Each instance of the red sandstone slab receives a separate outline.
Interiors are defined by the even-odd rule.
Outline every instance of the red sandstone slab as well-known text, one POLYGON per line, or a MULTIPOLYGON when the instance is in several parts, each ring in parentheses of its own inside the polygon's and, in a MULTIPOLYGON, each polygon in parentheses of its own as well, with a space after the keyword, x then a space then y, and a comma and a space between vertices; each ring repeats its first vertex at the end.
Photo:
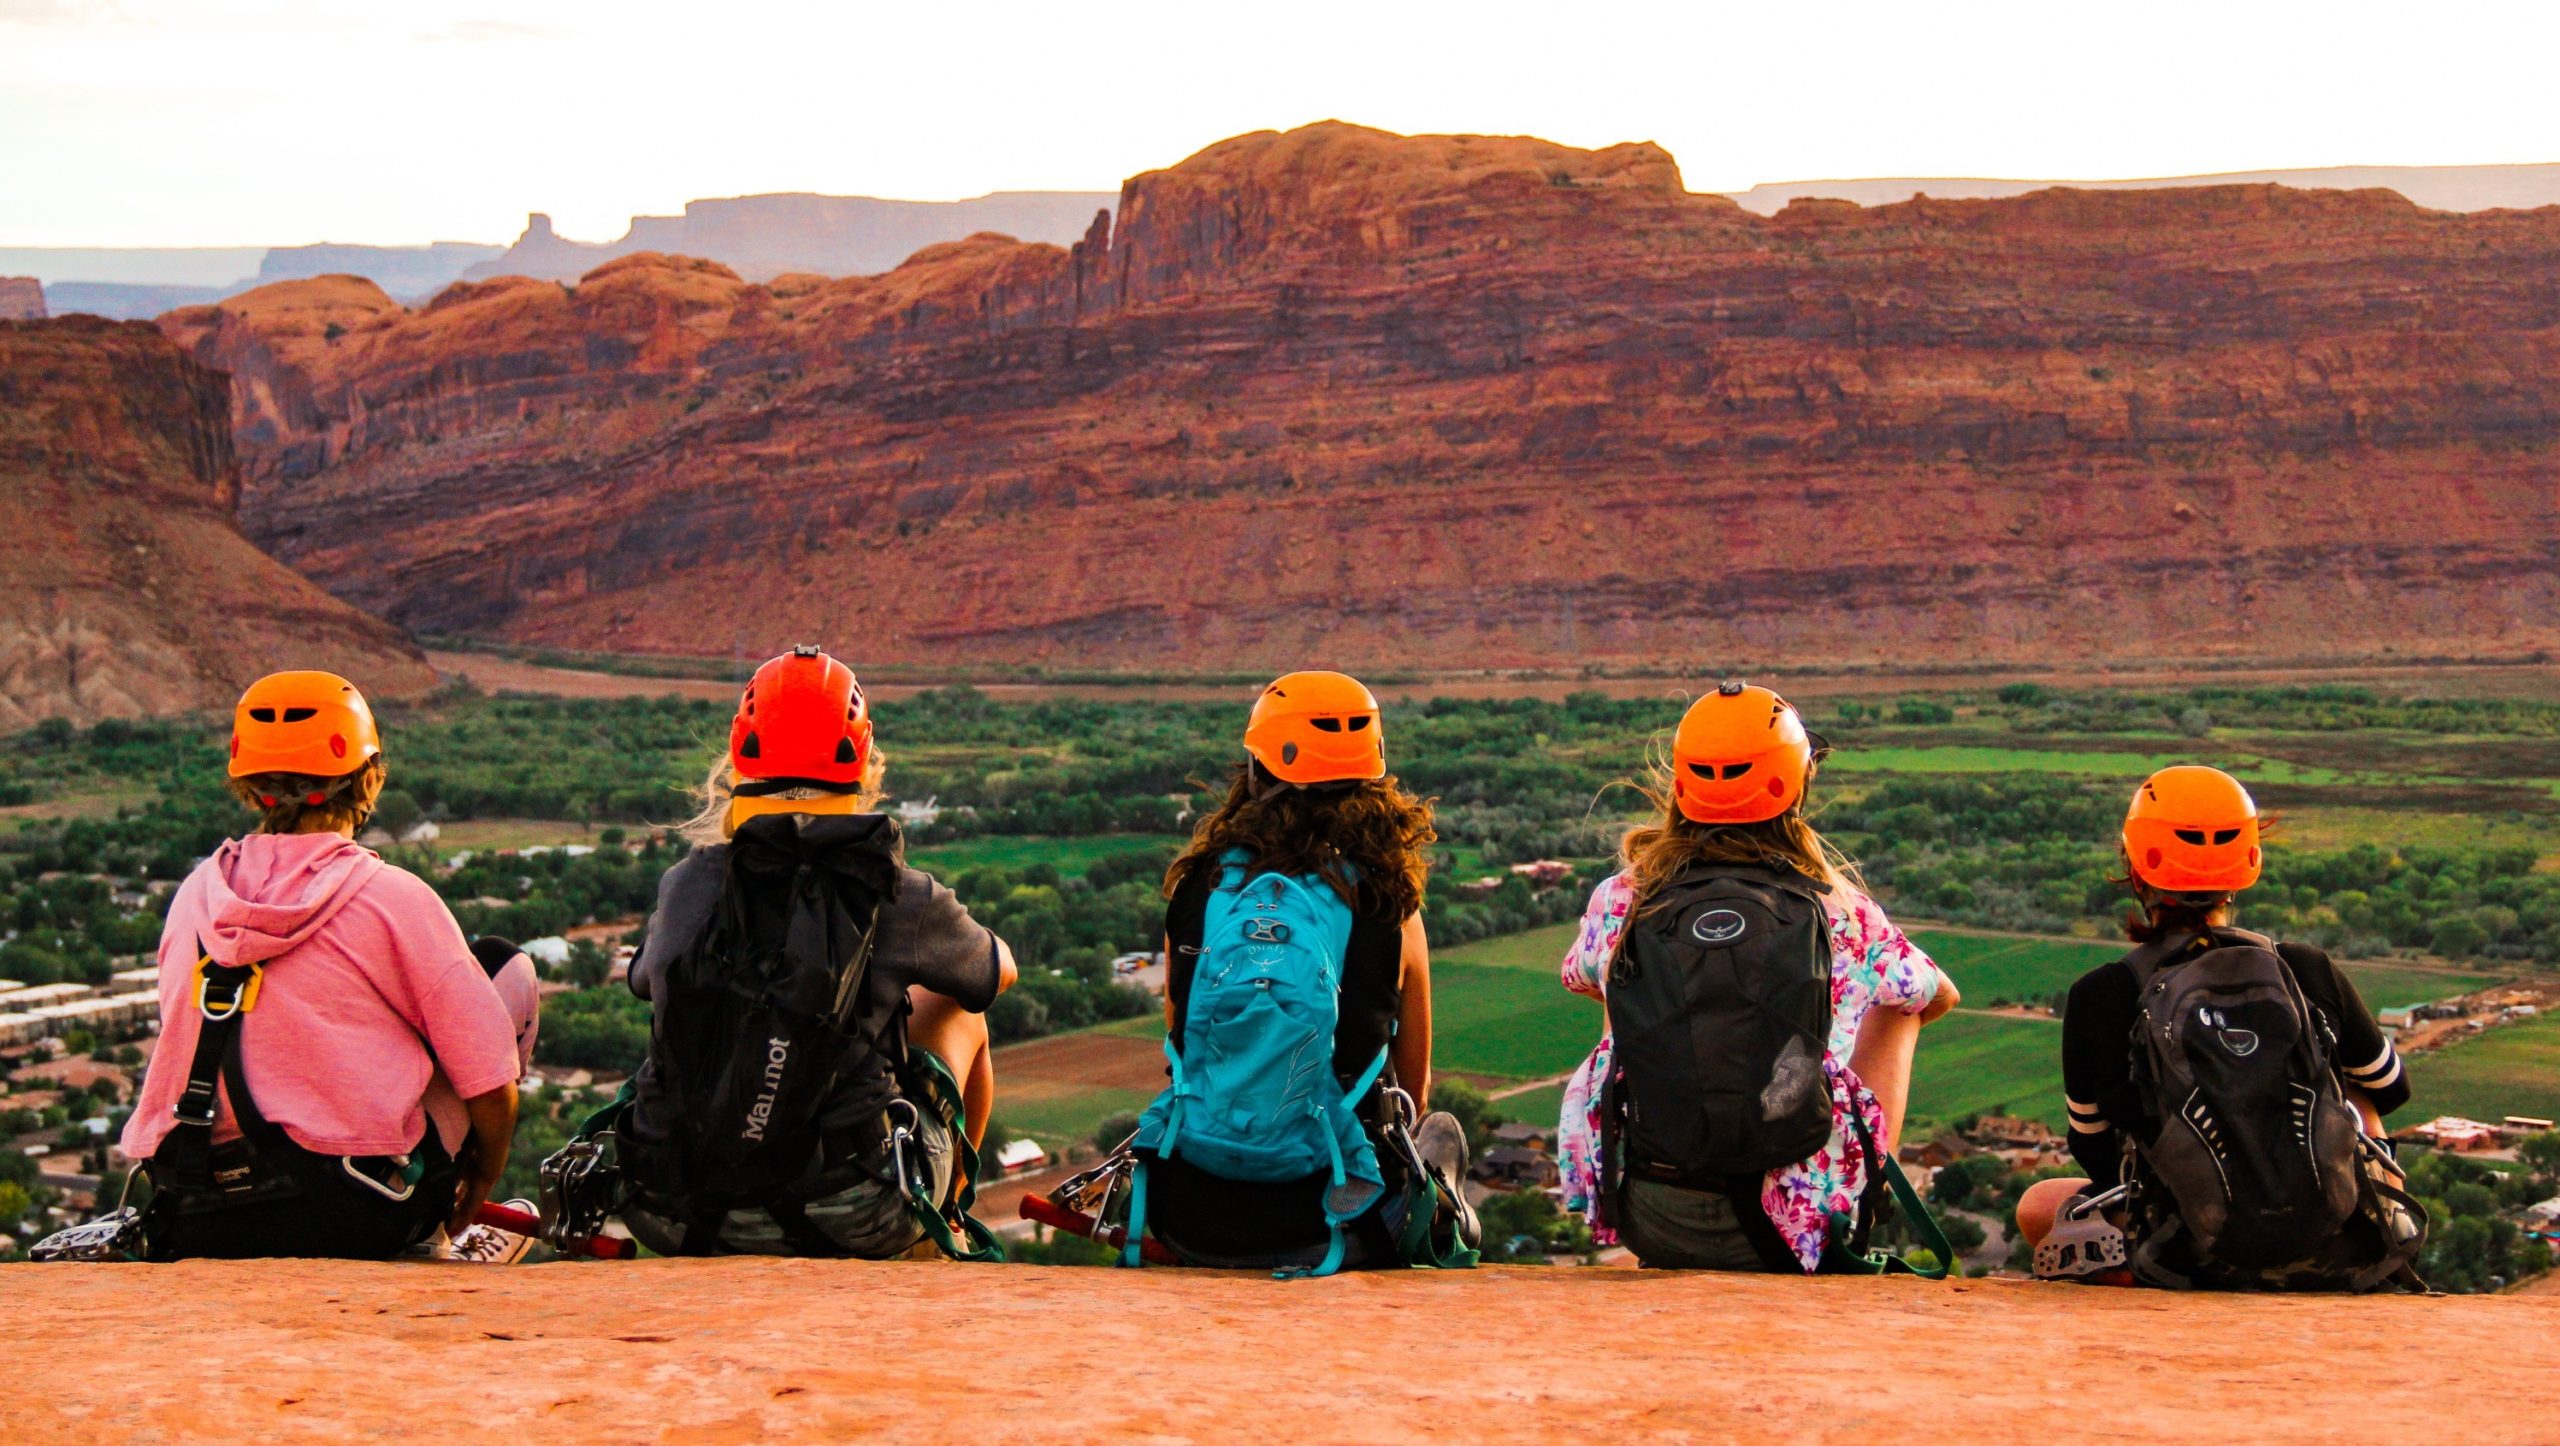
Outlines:
POLYGON ((790 1439, 1235 1439, 1771 1439, 1789 1431, 1834 1441, 2433 1439, 2455 1429, 2466 1442, 2549 1441, 2555 1433, 2546 1384, 2560 1377, 2560 1297, 2354 1300, 2184 1297, 2003 1282, 1791 1281, 1525 1268, 1285 1282, 1250 1275, 761 1261, 496 1268, 296 1262, 0 1269, 16 1361, 48 1363, 0 1399, 0 1436, 16 1442, 373 1437, 714 1442, 790 1439), (2112 1381, 2123 1405, 2093 1418, 2087 1388, 2112 1381))

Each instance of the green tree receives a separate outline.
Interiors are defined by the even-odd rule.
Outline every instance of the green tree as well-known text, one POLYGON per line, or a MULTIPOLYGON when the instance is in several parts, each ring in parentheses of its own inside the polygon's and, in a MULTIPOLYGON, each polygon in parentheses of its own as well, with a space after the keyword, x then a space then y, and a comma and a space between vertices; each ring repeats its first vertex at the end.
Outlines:
POLYGON ((2527 1168, 2535 1193, 2544 1198, 2560 1193, 2560 1130, 2537 1133, 2526 1138, 2518 1146, 2518 1158, 2527 1168))
POLYGON ((1114 1150, 1134 1132, 1138 1125, 1138 1117, 1134 1112, 1120 1111, 1107 1116, 1098 1125, 1092 1137, 1092 1142, 1097 1152, 1107 1155, 1114 1150))
POLYGON ((397 839, 406 834, 424 814, 417 797, 404 789, 389 788, 380 795, 371 823, 397 839))

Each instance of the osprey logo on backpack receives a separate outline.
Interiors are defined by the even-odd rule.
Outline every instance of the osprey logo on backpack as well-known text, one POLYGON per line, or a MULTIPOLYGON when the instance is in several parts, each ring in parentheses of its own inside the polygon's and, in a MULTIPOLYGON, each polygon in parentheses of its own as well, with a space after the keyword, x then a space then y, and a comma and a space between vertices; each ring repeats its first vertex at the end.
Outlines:
POLYGON ((2227 1016, 2219 1010, 2208 1008, 2199 1008, 2200 1021, 2214 1032, 2219 1043, 2234 1056, 2246 1058, 2254 1054, 2260 1045, 2260 1036, 2254 1031, 2230 1026, 2227 1016))
POLYGON ((1715 909, 1702 914, 1692 926, 1692 934, 1699 942, 1711 945, 1728 944, 1741 937, 1747 930, 1747 922, 1741 914, 1727 909, 1715 909))

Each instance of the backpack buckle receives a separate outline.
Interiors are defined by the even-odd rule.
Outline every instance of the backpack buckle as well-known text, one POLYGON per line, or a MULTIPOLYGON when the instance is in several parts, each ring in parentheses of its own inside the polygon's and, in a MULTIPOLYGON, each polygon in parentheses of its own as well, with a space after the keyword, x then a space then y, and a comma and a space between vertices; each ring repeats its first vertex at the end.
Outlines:
POLYGON ((178 1123, 209 1128, 216 1122, 217 1086, 212 1079, 191 1079, 172 1109, 172 1116, 178 1123))

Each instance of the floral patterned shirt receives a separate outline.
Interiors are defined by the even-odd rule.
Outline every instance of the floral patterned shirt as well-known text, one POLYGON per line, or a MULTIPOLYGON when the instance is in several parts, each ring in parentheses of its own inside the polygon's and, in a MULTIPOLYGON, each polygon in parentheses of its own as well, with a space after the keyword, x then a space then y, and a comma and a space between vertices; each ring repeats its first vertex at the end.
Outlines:
MULTIPOLYGON (((1825 901, 1833 940, 1833 1023, 1823 1065, 1834 1105, 1830 1142, 1808 1159, 1770 1172, 1765 1179, 1760 1204, 1808 1274, 1818 1268, 1832 1212, 1854 1216, 1868 1180, 1867 1161, 1848 1122, 1852 1108, 1860 1112, 1873 1135, 1883 1134, 1882 1107, 1848 1067, 1858 1028, 1870 1008, 1879 1005, 1905 1013, 1920 1014, 1936 996, 1940 971, 1862 891, 1843 887, 1825 901)), ((1616 1240, 1603 1215, 1599 1182, 1600 1094, 1612 1064, 1612 1041, 1605 1032, 1594 1051, 1570 1080, 1565 1093, 1558 1137, 1567 1207, 1584 1210, 1596 1235, 1604 1244, 1616 1240)), ((1602 998, 1605 977, 1635 902, 1631 883, 1623 872, 1598 885, 1560 969, 1565 988, 1602 998)))

